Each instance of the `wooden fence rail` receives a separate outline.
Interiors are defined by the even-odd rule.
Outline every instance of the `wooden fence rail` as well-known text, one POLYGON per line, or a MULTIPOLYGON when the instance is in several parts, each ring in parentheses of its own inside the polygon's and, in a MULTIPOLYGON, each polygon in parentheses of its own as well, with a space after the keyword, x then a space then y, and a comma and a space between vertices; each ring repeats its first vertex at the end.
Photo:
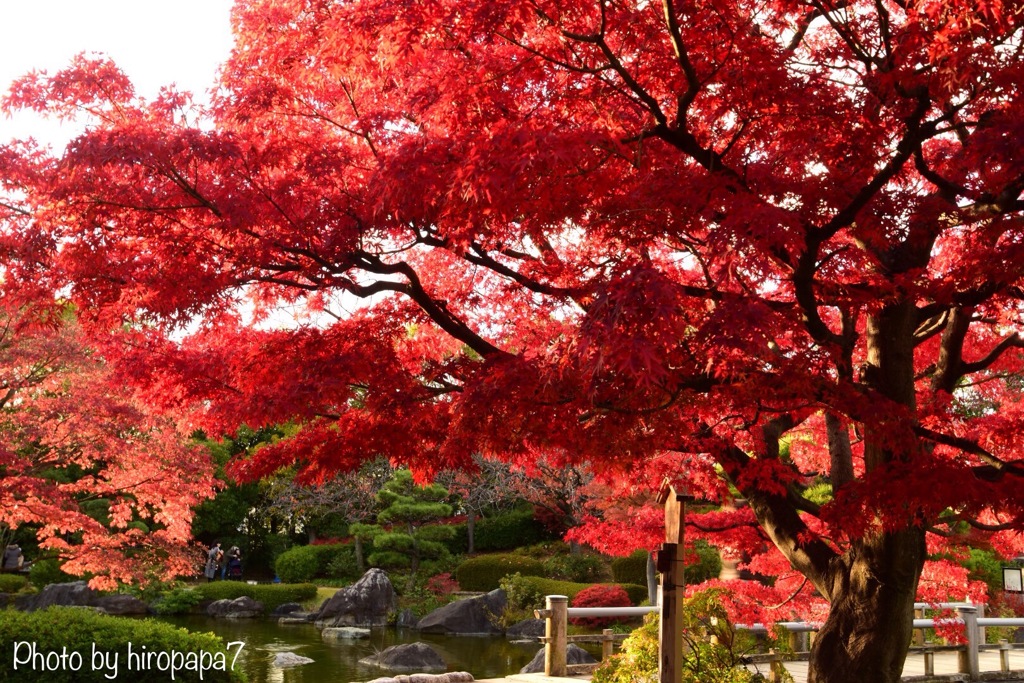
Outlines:
MULTIPOLYGON (((938 625, 962 624, 967 641, 965 645, 916 648, 924 654, 926 676, 934 674, 934 652, 954 650, 960 653, 960 672, 968 675, 970 680, 981 680, 979 652, 983 650, 999 650, 1000 671, 1010 671, 1010 652, 1015 646, 1004 640, 997 645, 985 645, 985 627, 1024 627, 1024 618, 984 618, 984 605, 965 603, 916 603, 915 609, 920 618, 914 618, 913 627, 921 633, 938 625), (926 610, 957 610, 958 617, 949 619, 922 618, 926 610)), ((568 665, 566 661, 567 645, 571 642, 601 642, 603 660, 613 653, 614 644, 625 639, 626 634, 615 634, 608 628, 598 635, 567 635, 568 618, 617 617, 640 616, 660 610, 657 606, 645 607, 569 608, 567 596, 552 595, 546 597, 546 609, 535 610, 535 617, 546 620, 545 636, 541 640, 545 645, 545 674, 549 676, 564 676, 593 669, 594 665, 568 665)), ((794 653, 806 653, 813 644, 813 638, 821 624, 802 622, 781 622, 775 625, 788 633, 790 647, 794 653)), ((773 650, 766 654, 748 657, 748 661, 769 663, 770 680, 780 679, 782 661, 787 657, 773 650)), ((768 627, 763 624, 736 625, 736 629, 767 633, 768 627)))

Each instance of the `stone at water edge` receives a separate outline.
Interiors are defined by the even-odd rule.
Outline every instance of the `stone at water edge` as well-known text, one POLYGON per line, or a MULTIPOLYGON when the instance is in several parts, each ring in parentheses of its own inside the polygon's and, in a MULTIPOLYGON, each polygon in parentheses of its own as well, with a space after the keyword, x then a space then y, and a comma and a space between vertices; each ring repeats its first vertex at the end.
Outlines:
POLYGON ((418 672, 443 671, 447 668, 447 664, 437 651, 425 643, 417 642, 391 646, 376 654, 359 660, 360 664, 375 666, 392 671, 418 672))
POLYGON ((507 639, 516 640, 527 640, 536 641, 541 637, 545 635, 546 629, 546 624, 545 620, 531 618, 519 622, 511 626, 507 629, 505 634, 507 639))
MULTIPOLYGON (((566 653, 566 658, 567 664, 594 664, 598 661, 585 650, 574 644, 569 644, 566 653)), ((535 673, 543 673, 545 669, 545 649, 541 648, 530 662, 520 670, 520 674, 535 673)))
POLYGON ((369 570, 354 584, 338 591, 322 605, 321 609, 314 616, 316 627, 321 628, 339 626, 385 626, 397 609, 397 595, 386 573, 379 569, 374 568, 369 570))
POLYGON ((280 605, 274 609, 270 616, 272 617, 295 616, 303 611, 302 605, 296 602, 288 602, 280 605))
POLYGON ((314 662, 313 659, 295 654, 291 652, 281 652, 276 655, 272 665, 278 668, 288 668, 302 665, 314 662))
POLYGON ((369 638, 372 630, 363 628, 351 627, 330 627, 323 629, 321 634, 322 640, 327 641, 351 640, 358 639, 369 638))
POLYGON ((449 672, 442 674, 423 674, 401 675, 393 677, 381 677, 368 682, 369 683, 470 683, 476 680, 469 672, 449 672))
POLYGON ((264 604, 254 600, 246 595, 232 600, 226 599, 218 600, 210 604, 207 608, 207 612, 208 616, 218 618, 241 619, 258 617, 263 615, 264 611, 264 604))
POLYGON ((493 622, 504 613, 507 603, 505 592, 501 589, 496 589, 484 595, 460 600, 445 605, 429 613, 419 620, 417 629, 425 633, 476 635, 491 635, 500 634, 503 630, 493 622))

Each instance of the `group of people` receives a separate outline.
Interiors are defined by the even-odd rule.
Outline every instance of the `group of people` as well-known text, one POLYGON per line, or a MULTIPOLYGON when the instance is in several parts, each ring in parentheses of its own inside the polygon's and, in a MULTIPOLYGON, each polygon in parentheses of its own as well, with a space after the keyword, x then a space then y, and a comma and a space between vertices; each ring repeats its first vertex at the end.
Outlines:
POLYGON ((232 546, 226 553, 222 550, 220 541, 215 541, 208 551, 208 557, 204 573, 209 582, 215 580, 219 572, 221 580, 228 579, 241 579, 242 571, 241 550, 236 546, 232 546))

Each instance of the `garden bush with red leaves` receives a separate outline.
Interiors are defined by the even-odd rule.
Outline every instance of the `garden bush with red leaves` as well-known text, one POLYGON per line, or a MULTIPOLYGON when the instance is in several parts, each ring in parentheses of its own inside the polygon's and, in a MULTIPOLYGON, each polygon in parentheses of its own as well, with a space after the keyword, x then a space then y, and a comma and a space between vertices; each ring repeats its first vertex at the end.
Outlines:
MULTIPOLYGON (((615 585, 594 585, 579 592, 573 599, 571 605, 573 607, 628 607, 632 605, 628 595, 622 587, 615 585)), ((594 618, 575 618, 571 620, 572 624, 593 628, 604 628, 624 620, 622 618, 606 617, 596 617, 594 618)))

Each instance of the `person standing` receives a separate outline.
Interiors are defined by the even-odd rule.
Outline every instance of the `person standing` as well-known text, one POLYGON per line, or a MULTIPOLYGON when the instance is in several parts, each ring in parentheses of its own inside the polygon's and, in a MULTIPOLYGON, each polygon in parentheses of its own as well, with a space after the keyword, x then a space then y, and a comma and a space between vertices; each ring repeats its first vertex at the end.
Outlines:
POLYGON ((208 582, 212 582, 216 577, 218 568, 223 558, 223 553, 221 549, 221 543, 219 540, 214 542, 208 551, 208 557, 204 573, 208 580, 208 582))
POLYGON ((7 546, 4 551, 2 563, 2 570, 7 571, 16 572, 21 570, 24 564, 24 556, 20 547, 15 543, 7 546))

